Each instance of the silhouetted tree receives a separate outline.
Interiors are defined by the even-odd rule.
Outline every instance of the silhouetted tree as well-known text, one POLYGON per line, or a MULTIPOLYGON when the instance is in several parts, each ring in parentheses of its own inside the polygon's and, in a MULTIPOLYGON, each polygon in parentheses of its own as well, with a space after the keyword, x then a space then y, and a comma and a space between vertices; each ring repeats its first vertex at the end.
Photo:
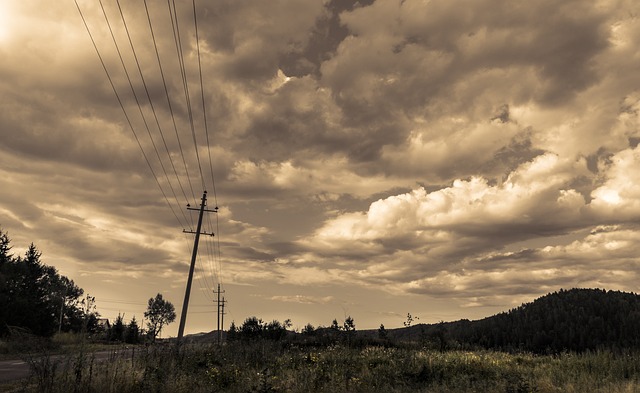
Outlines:
POLYGON ((11 249, 10 240, 7 233, 0 230, 0 267, 9 262, 13 260, 12 255, 8 253, 11 249))
POLYGON ((388 338, 388 333, 383 324, 381 324, 378 330, 378 338, 381 340, 387 340, 388 338))
POLYGON ((343 324, 343 327, 344 331, 349 332, 355 332, 356 328, 355 327, 355 323, 352 317, 350 316, 348 316, 345 320, 343 324))
POLYGON ((415 320, 419 320, 419 317, 415 317, 410 314, 412 313, 407 313, 407 317, 406 321, 402 322, 405 327, 410 327, 414 321, 415 320))
POLYGON ((304 335, 309 336, 313 336, 315 333, 316 332, 314 326, 310 323, 308 323, 308 324, 304 326, 301 332, 304 335))
POLYGON ((461 343, 503 350, 525 350, 539 353, 571 351, 579 352, 603 348, 612 349, 636 349, 640 348, 640 303, 640 296, 632 293, 594 289, 573 289, 554 292, 506 312, 477 321, 464 320, 430 327, 430 333, 437 336, 439 328, 446 328, 446 337, 461 343))
POLYGON ((346 338, 347 344, 350 346, 354 338, 356 329, 355 327, 355 323, 352 317, 348 316, 345 320, 343 324, 343 329, 344 333, 343 333, 346 338))
POLYGON ((260 338, 262 334, 263 325, 263 321, 254 316, 248 317, 240 327, 238 331, 240 338, 246 340, 255 340, 260 338))
POLYGON ((286 329, 283 324, 276 320, 273 321, 263 326, 262 333, 262 337, 273 340, 279 340, 283 339, 286 335, 286 329))
POLYGON ((9 327, 17 327, 25 329, 36 335, 49 336, 57 331, 80 330, 84 314, 78 300, 82 295, 83 291, 75 285, 73 281, 64 276, 59 275, 55 268, 42 263, 41 258, 42 254, 32 243, 23 257, 15 257, 10 254, 11 246, 8 235, 0 230, 0 305, 0 336, 5 335, 9 332, 9 327))
POLYGON ((175 309, 172 303, 163 299, 162 294, 158 293, 155 298, 150 298, 148 302, 148 307, 144 314, 148 321, 147 325, 148 329, 148 334, 154 342, 159 334, 160 335, 162 328, 166 325, 174 321, 176 317, 175 309))
POLYGON ((239 336, 238 335, 238 330, 235 324, 235 321, 232 321, 232 322, 227 333, 226 340, 229 341, 234 341, 238 340, 239 336))
POLYGON ((290 325, 290 320, 285 320, 284 324, 276 320, 266 323, 254 316, 248 317, 240 327, 236 329, 233 322, 228 334, 232 334, 232 338, 228 336, 228 340, 231 341, 235 339, 248 340, 268 339, 269 340, 281 340, 285 338, 287 333, 286 327, 290 325), (235 331, 235 333, 230 332, 232 327, 235 331))
POLYGON ((126 327, 124 335, 124 342, 131 344, 137 344, 140 340, 140 331, 135 315, 130 322, 126 327))
POLYGON ((115 320, 111 327, 111 330, 109 336, 110 341, 124 341, 125 327, 123 320, 123 317, 120 313, 115 320))

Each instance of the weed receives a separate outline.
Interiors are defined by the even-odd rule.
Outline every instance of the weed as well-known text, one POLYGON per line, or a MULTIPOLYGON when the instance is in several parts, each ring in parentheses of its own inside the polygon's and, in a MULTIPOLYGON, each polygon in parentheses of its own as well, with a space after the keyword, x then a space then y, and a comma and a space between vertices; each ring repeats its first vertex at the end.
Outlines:
POLYGON ((534 393, 577 392, 631 392, 640 390, 640 353, 615 353, 603 351, 576 355, 569 353, 557 355, 510 354, 488 351, 444 351, 407 346, 390 348, 378 346, 360 347, 337 345, 309 348, 270 341, 255 340, 247 342, 232 342, 222 346, 176 347, 156 345, 138 348, 135 357, 129 352, 112 352, 106 361, 98 361, 94 353, 86 350, 58 359, 50 356, 32 359, 33 383, 24 392, 158 392, 196 393, 203 392, 258 393, 292 392, 442 392, 534 393))

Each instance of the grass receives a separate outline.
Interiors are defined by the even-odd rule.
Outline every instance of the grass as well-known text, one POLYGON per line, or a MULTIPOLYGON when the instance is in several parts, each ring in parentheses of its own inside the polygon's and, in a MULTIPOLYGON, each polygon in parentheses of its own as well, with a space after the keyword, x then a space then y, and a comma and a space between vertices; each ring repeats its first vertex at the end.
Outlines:
POLYGON ((321 347, 307 347, 269 341, 232 342, 221 346, 177 347, 171 346, 151 346, 140 349, 136 358, 115 353, 108 361, 98 362, 91 351, 83 351, 68 355, 56 363, 41 357, 32 362, 32 376, 16 391, 27 392, 173 392, 179 393, 218 392, 482 392, 518 393, 539 392, 640 392, 640 354, 603 352, 549 356, 536 356, 528 354, 510 354, 488 351, 437 351, 408 346, 400 347, 366 346, 356 348, 340 345, 321 347))
POLYGON ((31 335, 22 335, 9 340, 4 340, 0 339, 0 360, 8 360, 30 356, 74 353, 82 350, 92 352, 108 350, 112 349, 117 344, 101 342, 83 337, 81 334, 73 333, 58 333, 49 339, 31 335))

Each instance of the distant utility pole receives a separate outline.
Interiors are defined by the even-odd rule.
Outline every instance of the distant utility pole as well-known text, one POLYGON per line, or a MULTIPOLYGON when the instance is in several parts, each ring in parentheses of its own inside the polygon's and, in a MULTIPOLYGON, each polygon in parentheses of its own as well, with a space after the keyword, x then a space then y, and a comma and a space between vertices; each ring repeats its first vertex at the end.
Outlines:
POLYGON ((223 296, 221 307, 221 329, 224 330, 224 318, 225 312, 224 310, 226 301, 224 297, 223 296))
POLYGON ((64 305, 65 301, 66 293, 66 288, 65 291, 65 295, 63 295, 61 299, 61 303, 59 319, 59 328, 58 333, 61 333, 62 326, 63 320, 64 305))
POLYGON ((224 313, 224 302, 225 304, 224 296, 221 301, 220 296, 221 294, 225 293, 225 291, 220 289, 220 284, 218 284, 217 289, 218 287, 217 291, 214 291, 214 294, 217 294, 217 341, 219 345, 221 342, 221 317, 224 313))
POLYGON ((212 210, 205 209, 207 196, 207 192, 204 190, 199 209, 192 208, 188 205, 187 209, 199 211, 199 215, 196 232, 192 231, 183 230, 184 233, 190 233, 195 234, 195 238, 186 289, 181 315, 180 324, 178 334, 178 341, 180 341, 183 337, 191 288, 193 275, 198 248, 200 234, 214 236, 214 234, 212 233, 201 232, 203 215, 204 211, 218 213, 218 208, 216 207, 212 210))

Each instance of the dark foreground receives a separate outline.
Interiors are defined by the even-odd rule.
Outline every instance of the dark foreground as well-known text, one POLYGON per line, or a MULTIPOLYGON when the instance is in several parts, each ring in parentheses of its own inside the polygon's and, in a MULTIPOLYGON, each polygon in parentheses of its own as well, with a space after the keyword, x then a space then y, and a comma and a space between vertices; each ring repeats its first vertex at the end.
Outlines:
MULTIPOLYGON (((54 371, 60 368, 68 367, 68 363, 76 357, 68 354, 59 355, 61 354, 53 355, 26 354, 18 358, 0 361, 0 383, 23 379, 38 373, 42 369, 48 369, 54 371)), ((98 363, 126 357, 130 357, 135 355, 135 348, 113 348, 115 349, 104 351, 85 351, 83 355, 81 350, 77 352, 79 356, 90 356, 92 361, 98 363)))
POLYGON ((640 353, 597 352, 578 355, 535 356, 527 354, 510 354, 486 351, 452 351, 442 352, 411 347, 368 346, 356 348, 343 345, 320 347, 291 346, 269 341, 231 342, 222 346, 202 346, 177 349, 173 346, 141 348, 135 357, 126 352, 114 352, 104 361, 99 361, 96 353, 82 352, 55 359, 44 357, 31 362, 30 376, 19 383, 12 383, 12 391, 26 392, 240 392, 519 392, 640 392, 640 353))

